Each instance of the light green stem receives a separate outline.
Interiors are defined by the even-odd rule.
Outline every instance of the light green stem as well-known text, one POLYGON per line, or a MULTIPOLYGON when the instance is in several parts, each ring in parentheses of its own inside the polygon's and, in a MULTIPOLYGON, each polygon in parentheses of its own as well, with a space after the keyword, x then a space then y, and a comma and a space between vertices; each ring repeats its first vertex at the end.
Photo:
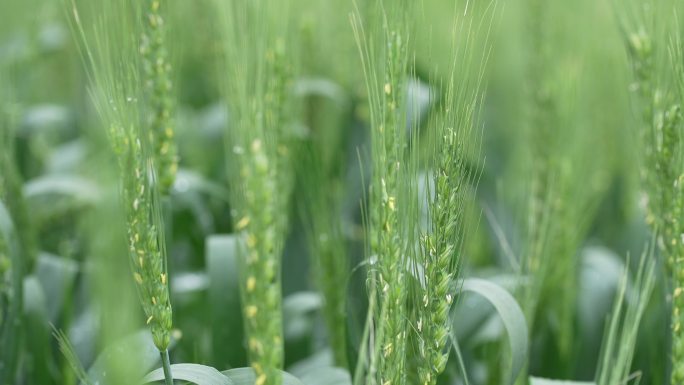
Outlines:
POLYGON ((173 385, 174 381, 173 382, 173 377, 171 372, 169 355, 168 353, 168 349, 167 349, 163 351, 160 351, 161 356, 163 365, 163 369, 165 377, 165 385, 173 385))

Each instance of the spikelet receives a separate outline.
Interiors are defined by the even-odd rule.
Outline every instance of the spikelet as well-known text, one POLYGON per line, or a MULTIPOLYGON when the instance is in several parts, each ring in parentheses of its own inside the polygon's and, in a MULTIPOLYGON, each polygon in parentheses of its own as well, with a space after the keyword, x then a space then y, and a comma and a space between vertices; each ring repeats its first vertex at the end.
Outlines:
POLYGON ((154 178, 154 169, 140 136, 132 133, 126 136, 125 144, 127 150, 120 154, 120 162, 123 185, 123 196, 126 209, 126 217, 129 254, 133 277, 137 285, 141 303, 146 317, 146 321, 152 332, 154 343, 160 351, 165 351, 170 343, 170 334, 172 326, 172 310, 170 302, 166 264, 166 253, 163 222, 160 210, 159 193, 154 178))
POLYGON ((225 95, 231 115, 231 125, 226 132, 229 155, 228 170, 231 189, 230 193, 234 230, 242 235, 241 250, 241 290, 245 332, 250 363, 256 374, 256 383, 262 385, 278 385, 282 382, 279 373, 284 364, 281 281, 281 256, 288 223, 288 206, 293 182, 290 147, 287 129, 291 123, 291 115, 294 110, 291 96, 293 67, 285 24, 288 1, 279 0, 239 0, 232 2, 216 1, 223 17, 222 24, 226 60, 225 95))
POLYGON ((154 148, 154 155, 160 187, 161 195, 167 195, 173 184, 178 167, 177 146, 174 137, 174 106, 172 78, 172 69, 166 46, 166 30, 161 11, 164 0, 145 0, 143 31, 140 48, 144 77, 143 77, 149 128, 150 140, 154 148))
POLYGON ((668 274, 672 279, 672 306, 671 321, 672 343, 672 355, 671 385, 684 383, 684 332, 682 323, 684 319, 684 297, 682 293, 684 286, 684 222, 682 218, 684 214, 684 152, 682 148, 684 137, 681 106, 684 100, 675 100, 668 85, 658 83, 658 73, 662 71, 672 71, 680 88, 684 83, 684 69, 681 62, 683 57, 680 37, 676 36, 670 48, 671 60, 668 68, 661 68, 656 59, 656 47, 651 33, 641 28, 625 37, 631 60, 637 94, 643 107, 643 119, 641 133, 641 142, 643 146, 641 175, 642 185, 646 194, 646 221, 656 236, 658 246, 665 260, 668 274))

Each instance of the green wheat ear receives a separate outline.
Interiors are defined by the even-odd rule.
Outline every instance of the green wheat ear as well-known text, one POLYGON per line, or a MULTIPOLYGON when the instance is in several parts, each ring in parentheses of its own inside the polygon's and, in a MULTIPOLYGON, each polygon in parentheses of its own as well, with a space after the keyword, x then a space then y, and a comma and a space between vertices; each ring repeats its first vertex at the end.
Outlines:
POLYGON ((667 276, 672 279, 672 303, 671 322, 672 344, 671 350, 672 360, 671 385, 684 383, 684 297, 681 292, 684 288, 684 224, 682 217, 684 213, 684 131, 681 107, 684 103, 684 66, 681 61, 684 57, 678 25, 674 30, 669 49, 670 61, 666 63, 659 60, 659 53, 668 47, 655 37, 655 32, 642 27, 635 28, 635 32, 625 33, 625 39, 630 57, 638 95, 643 109, 643 114, 641 127, 642 161, 641 181, 647 196, 646 221, 656 236, 658 246, 666 262, 667 276), (679 89, 673 90, 667 79, 673 79, 679 89))
POLYGON ((161 12, 161 6, 164 0, 147 0, 145 3, 143 29, 140 48, 144 73, 144 80, 147 107, 148 123, 150 127, 150 138, 154 148, 154 153, 157 172, 159 176, 160 191, 162 195, 167 195, 174 182, 178 167, 177 146, 174 140, 174 101, 173 97, 172 68, 168 56, 168 50, 166 46, 165 25, 161 12))
POLYGON ((411 209, 415 207, 412 197, 416 181, 405 155, 407 150, 406 109, 406 80, 409 73, 410 41, 410 17, 413 1, 395 1, 391 5, 380 0, 369 3, 368 21, 364 23, 359 9, 352 17, 352 24, 363 68, 370 114, 370 129, 372 174, 368 200, 368 223, 366 227, 369 256, 377 259, 377 269, 369 270, 369 280, 377 297, 380 312, 374 315, 376 341, 372 351, 369 376, 380 384, 402 385, 407 381, 407 358, 409 334, 408 311, 407 267, 413 253, 408 245, 415 234, 416 221, 412 220, 411 209))
POLYGON ((155 344, 160 351, 164 351, 169 347, 172 324, 172 312, 169 295, 164 232, 157 187, 154 183, 152 161, 146 158, 141 137, 130 134, 125 137, 123 145, 126 149, 120 155, 122 178, 124 182, 123 191, 127 225, 129 250, 134 279, 137 283, 144 312, 147 318, 146 323, 150 326, 155 344))
POLYGON ((416 298, 417 308, 416 332, 418 337, 418 351, 421 361, 417 368, 421 385, 434 385, 446 367, 450 350, 448 339, 451 329, 450 309, 456 298, 455 283, 458 279, 463 261, 464 243, 469 234, 468 223, 468 212, 476 206, 474 192, 479 180, 479 173, 468 166, 471 161, 479 162, 479 149, 482 132, 480 118, 483 96, 483 83, 491 44, 489 35, 494 22, 497 7, 495 1, 482 13, 473 11, 467 3, 464 12, 454 18, 452 66, 445 83, 445 90, 425 139, 429 154, 424 166, 431 170, 426 177, 426 195, 420 205, 427 205, 428 227, 420 236, 421 253, 420 257, 424 272, 425 289, 419 291, 420 297, 416 298))
POLYGON ((284 345, 282 319, 281 256, 287 230, 290 194, 293 182, 290 139, 287 130, 292 123, 296 108, 291 93, 294 68, 287 26, 288 1, 276 0, 238 0, 230 2, 217 1, 224 49, 226 71, 222 71, 225 98, 231 118, 231 127, 226 130, 227 164, 234 229, 242 235, 241 260, 241 290, 245 332, 250 363, 256 374, 256 385, 277 385, 281 383, 279 371, 284 366, 284 345))
POLYGON ((150 97, 154 109, 160 118, 158 128, 168 123, 170 112, 167 108, 169 101, 168 69, 160 38, 161 19, 157 19, 158 2, 147 3, 152 13, 148 15, 140 3, 123 0, 105 0, 95 5, 84 3, 77 8, 74 0, 68 2, 72 30, 79 41, 82 56, 85 61, 92 99, 103 125, 108 128, 108 139, 118 159, 130 265, 141 303, 156 346, 162 355, 167 385, 173 384, 169 368, 168 350, 172 321, 164 230, 160 206, 160 189, 168 188, 173 179, 158 180, 157 155, 158 143, 156 134, 144 115, 152 108, 145 104, 146 96, 150 97), (164 91, 159 95, 148 95, 150 89, 164 91), (86 11, 86 23, 81 18, 81 9, 86 11), (149 74, 159 75, 150 83, 149 74), (146 13, 147 21, 139 17, 146 13), (152 72, 149 64, 156 65, 152 72))

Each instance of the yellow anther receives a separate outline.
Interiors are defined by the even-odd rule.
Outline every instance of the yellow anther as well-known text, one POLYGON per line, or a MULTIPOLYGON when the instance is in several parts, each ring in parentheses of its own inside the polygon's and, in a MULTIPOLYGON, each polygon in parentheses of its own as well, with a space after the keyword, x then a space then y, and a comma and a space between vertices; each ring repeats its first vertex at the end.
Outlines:
POLYGON ((389 356, 392 352, 393 350, 393 346, 391 342, 390 341, 383 349, 383 353, 385 357, 389 356))
POLYGON ((241 219, 240 219, 236 225, 236 229, 239 230, 241 230, 248 226, 250 222, 250 218, 246 216, 241 219))
POLYGON ((255 277, 251 276, 247 279, 246 287, 248 292, 252 292, 255 288, 256 284, 256 280, 255 277))
POLYGON ((262 143, 260 139, 255 139, 251 144, 251 148, 252 152, 256 152, 255 153, 260 151, 262 146, 262 143))
POLYGON ((256 238, 253 234, 249 234, 246 238, 246 242, 248 247, 253 248, 256 246, 256 238))
POLYGON ((266 381, 266 376, 265 374, 261 374, 256 380, 255 385, 263 385, 266 381))

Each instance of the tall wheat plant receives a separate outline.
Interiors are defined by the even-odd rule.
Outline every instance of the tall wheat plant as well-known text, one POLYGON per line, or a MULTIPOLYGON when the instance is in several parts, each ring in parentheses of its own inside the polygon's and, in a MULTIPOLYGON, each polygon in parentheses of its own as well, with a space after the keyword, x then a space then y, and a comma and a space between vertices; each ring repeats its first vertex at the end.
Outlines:
POLYGON ((292 187, 291 148, 289 131, 295 108, 291 94, 294 65, 288 33, 288 1, 264 0, 239 0, 232 2, 218 2, 224 54, 223 89, 231 121, 227 131, 228 170, 234 228, 241 234, 241 287, 243 314, 250 363, 256 374, 256 385, 276 385, 282 382, 279 371, 284 365, 281 284, 281 257, 288 219, 288 203, 292 187))
POLYGON ((444 92, 425 132, 405 117, 413 101, 407 98, 407 82, 414 74, 410 16, 415 9, 414 4, 377 1, 369 5, 365 24, 359 11, 351 18, 364 71, 370 109, 370 126, 372 175, 367 205, 368 251, 370 255, 370 283, 371 308, 369 342, 370 356, 367 369, 367 384, 436 384, 449 359, 450 309, 457 298, 460 267, 463 259, 464 242, 469 230, 466 226, 466 211, 473 206, 473 193, 479 177, 470 163, 479 161, 480 126, 479 122, 484 73, 489 51, 488 37, 493 18, 494 2, 480 9, 484 14, 472 15, 470 3, 458 1, 452 38, 453 60, 446 79, 436 79, 435 83, 444 85, 444 92), (428 226, 421 229, 418 218, 422 207, 427 207, 428 226), (428 186, 422 198, 418 190, 419 181, 428 186))
POLYGON ((83 5, 68 4, 71 14, 72 28, 80 41, 87 68, 93 102, 103 124, 108 127, 110 144, 118 160, 120 175, 122 198, 126 221, 129 257, 133 280, 137 286, 140 301, 156 347, 160 351, 167 385, 173 384, 168 353, 172 323, 172 309, 170 303, 166 245, 160 202, 160 190, 167 189, 172 180, 168 173, 176 168, 163 159, 170 156, 173 163, 173 152, 168 140, 173 137, 169 104, 171 86, 168 72, 170 68, 164 59, 163 34, 160 30, 163 20, 159 13, 160 2, 155 0, 143 3, 125 0, 110 0, 99 3, 98 10, 83 5), (164 143, 158 134, 160 124, 164 127, 164 143))
POLYGON ((635 13, 625 18, 624 30, 626 43, 631 60, 637 94, 642 117, 640 136, 643 147, 641 153, 641 178, 646 197, 646 221, 656 235, 659 248, 665 261, 667 278, 671 283, 672 308, 671 313, 671 385, 684 383, 684 265, 684 223, 682 219, 684 214, 684 128, 681 109, 684 102, 684 55, 678 23, 668 24, 662 29, 656 26, 668 18, 655 18, 661 12, 670 13, 670 9, 663 7, 652 11, 649 18, 646 8, 635 8, 635 13))

